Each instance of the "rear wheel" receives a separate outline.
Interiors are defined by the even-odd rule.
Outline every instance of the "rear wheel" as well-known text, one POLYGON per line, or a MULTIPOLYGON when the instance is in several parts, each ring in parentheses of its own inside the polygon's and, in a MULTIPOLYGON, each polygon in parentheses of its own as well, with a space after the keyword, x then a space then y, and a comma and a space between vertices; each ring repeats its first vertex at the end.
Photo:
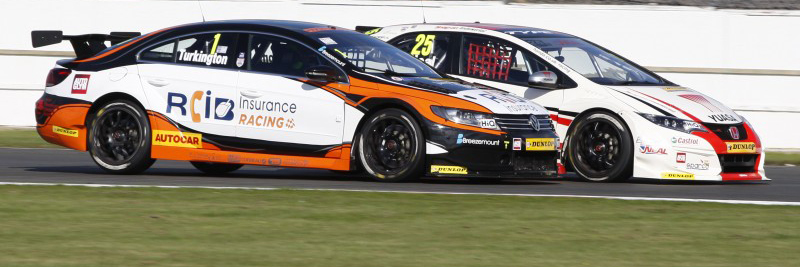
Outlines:
POLYGON ((357 147, 359 160, 365 171, 378 181, 391 182, 397 182, 415 179, 422 175, 425 156, 424 137, 418 124, 411 115, 404 111, 397 109, 386 109, 378 112, 370 117, 362 128, 358 141, 357 147))
POLYGON ((102 169, 115 174, 136 174, 148 169, 155 161, 150 156, 151 132, 149 122, 143 110, 133 103, 125 100, 118 100, 107 104, 97 111, 92 120, 89 132, 89 145, 88 149, 92 158, 102 169))
POLYGON ((235 171, 243 167, 243 164, 234 164, 218 163, 202 162, 198 162, 192 161, 191 164, 196 168, 201 171, 205 173, 214 175, 223 174, 235 171))
POLYGON ((632 138, 627 127, 618 117, 606 112, 597 112, 588 115, 577 123, 569 138, 568 148, 567 148, 569 160, 573 168, 582 179, 595 182, 613 182, 626 180, 632 176, 633 145, 632 138))

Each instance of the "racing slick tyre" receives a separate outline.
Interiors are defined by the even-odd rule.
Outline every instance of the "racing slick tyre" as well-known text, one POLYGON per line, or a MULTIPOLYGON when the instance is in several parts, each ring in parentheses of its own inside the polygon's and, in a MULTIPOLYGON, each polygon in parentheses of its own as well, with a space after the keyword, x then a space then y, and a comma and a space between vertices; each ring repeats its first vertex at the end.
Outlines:
POLYGON ((580 177, 585 180, 595 182, 616 182, 626 180, 632 176, 633 156, 633 142, 628 127, 615 115, 605 112, 595 112, 578 121, 570 135, 567 149, 569 162, 580 177))
POLYGON ((409 113, 398 109, 391 108, 379 111, 370 117, 361 128, 357 144, 358 158, 365 172, 369 174, 376 180, 384 182, 396 182, 407 181, 419 178, 424 170, 423 166, 425 161, 425 139, 419 125, 409 113))
POLYGON ((243 167, 243 164, 232 164, 220 163, 200 162, 192 161, 191 164, 196 168, 202 172, 208 174, 216 175, 223 174, 235 171, 243 167))
POLYGON ((145 112, 135 104, 126 100, 116 100, 105 105, 92 116, 88 134, 89 142, 88 149, 93 160, 104 170, 116 174, 137 174, 149 168, 156 161, 151 156, 151 131, 148 119, 145 112))

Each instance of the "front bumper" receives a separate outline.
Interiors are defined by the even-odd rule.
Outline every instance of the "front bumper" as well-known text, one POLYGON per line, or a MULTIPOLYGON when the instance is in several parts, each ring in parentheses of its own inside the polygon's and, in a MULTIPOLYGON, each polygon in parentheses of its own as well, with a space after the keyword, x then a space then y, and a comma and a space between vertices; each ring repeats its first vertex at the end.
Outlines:
POLYGON ((453 128, 433 123, 428 121, 429 136, 427 143, 427 158, 428 174, 432 176, 443 177, 519 178, 553 178, 558 176, 558 136, 553 130, 507 132, 501 136, 453 128))
POLYGON ((757 136, 747 124, 743 124, 749 138, 742 140, 723 140, 713 133, 702 133, 688 134, 653 125, 648 121, 635 122, 642 126, 634 137, 634 177, 671 180, 733 181, 749 181, 770 180, 765 176, 764 165, 764 153, 757 136), (755 148, 751 151, 741 151, 731 150, 726 146, 731 143, 752 144, 755 148))

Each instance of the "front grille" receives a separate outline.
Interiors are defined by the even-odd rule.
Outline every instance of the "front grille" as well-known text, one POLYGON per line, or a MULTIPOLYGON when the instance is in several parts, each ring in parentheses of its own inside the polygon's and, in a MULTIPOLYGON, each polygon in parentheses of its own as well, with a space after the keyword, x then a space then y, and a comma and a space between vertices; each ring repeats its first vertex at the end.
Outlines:
POLYGON ((748 173, 756 171, 755 170, 756 161, 759 155, 755 154, 721 154, 719 158, 723 173, 748 173))
POLYGON ((555 158, 558 154, 555 152, 530 152, 526 153, 517 153, 512 159, 512 164, 515 171, 553 171, 557 170, 555 158))
MULTIPOLYGON (((530 115, 515 115, 499 114, 495 116, 495 120, 497 124, 502 130, 507 131, 525 131, 534 130, 533 126, 529 122, 530 115)), ((552 121, 548 115, 534 115, 538 121, 540 126, 540 130, 549 130, 553 129, 552 121)))
POLYGON ((703 123, 707 127, 722 140, 746 140, 748 137, 747 133, 744 128, 743 124, 723 124, 703 123), (739 135, 739 139, 734 139, 731 135, 730 131, 730 127, 736 127, 738 131, 739 135))

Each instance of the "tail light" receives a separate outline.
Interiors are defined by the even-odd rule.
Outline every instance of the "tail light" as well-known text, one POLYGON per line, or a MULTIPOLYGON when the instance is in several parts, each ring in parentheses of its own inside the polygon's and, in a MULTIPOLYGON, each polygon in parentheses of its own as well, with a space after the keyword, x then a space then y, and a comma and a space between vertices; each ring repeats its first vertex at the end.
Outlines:
POLYGON ((46 82, 46 86, 49 87, 54 86, 61 83, 62 82, 71 74, 71 70, 62 68, 55 68, 50 70, 47 77, 46 82))
POLYGON ((44 124, 48 118, 52 115, 53 111, 59 106, 54 103, 53 99, 46 94, 45 94, 36 102, 35 111, 35 116, 38 124, 44 124))

